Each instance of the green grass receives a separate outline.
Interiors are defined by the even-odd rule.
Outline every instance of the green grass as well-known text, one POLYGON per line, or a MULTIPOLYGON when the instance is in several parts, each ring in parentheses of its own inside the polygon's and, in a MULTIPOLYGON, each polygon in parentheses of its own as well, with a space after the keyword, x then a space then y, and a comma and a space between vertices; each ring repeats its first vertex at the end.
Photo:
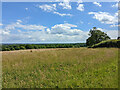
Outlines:
POLYGON ((111 49, 103 48, 92 49, 84 48, 75 48, 73 49, 63 49, 48 51, 42 51, 24 52, 19 52, 3 53, 3 64, 2 62, 3 68, 3 82, 2 84, 3 88, 66 88, 113 88, 117 88, 118 86, 118 65, 117 67, 118 61, 118 49, 116 48, 109 48, 111 49))
POLYGON ((94 45, 90 46, 90 48, 97 48, 100 47, 98 48, 103 47, 112 47, 116 48, 114 47, 120 48, 120 39, 116 40, 118 39, 111 39, 109 40, 101 41, 101 42, 94 45))

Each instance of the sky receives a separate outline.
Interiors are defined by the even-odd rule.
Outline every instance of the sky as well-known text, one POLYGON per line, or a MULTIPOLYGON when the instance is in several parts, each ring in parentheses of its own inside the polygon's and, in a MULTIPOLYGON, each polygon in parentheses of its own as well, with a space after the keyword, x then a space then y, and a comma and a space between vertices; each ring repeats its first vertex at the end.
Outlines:
POLYGON ((116 2, 84 2, 80 1, 76 2, 69 2, 69 0, 66 0, 62 2, 3 2, 2 5, 2 23, 0 23, 0 26, 2 26, 2 28, 0 31, 0 35, 2 35, 2 42, 5 43, 29 43, 27 42, 34 43, 85 43, 87 38, 89 37, 88 33, 90 32, 88 31, 94 27, 108 34, 112 39, 116 39, 118 36, 118 3, 116 2))

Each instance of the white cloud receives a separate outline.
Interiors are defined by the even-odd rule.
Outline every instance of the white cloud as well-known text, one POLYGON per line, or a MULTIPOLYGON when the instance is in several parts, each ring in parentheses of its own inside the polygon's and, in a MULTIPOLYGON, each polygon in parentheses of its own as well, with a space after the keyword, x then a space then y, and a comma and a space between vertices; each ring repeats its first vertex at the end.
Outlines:
POLYGON ((112 24, 114 25, 109 26, 112 27, 120 27, 120 25, 112 24))
POLYGON ((79 30, 79 29, 73 29, 73 28, 76 28, 77 27, 77 25, 69 24, 68 23, 65 23, 65 24, 56 24, 55 26, 51 27, 51 34, 57 34, 57 35, 60 34, 61 35, 75 36, 75 35, 86 35, 82 30, 79 30), (72 29, 71 28, 72 28, 72 29))
POLYGON ((103 6, 101 4, 97 2, 94 2, 92 3, 100 7, 103 6))
POLYGON ((112 5, 112 7, 118 8, 118 3, 114 4, 116 5, 112 5))
MULTIPOLYGON (((39 5, 38 7, 44 10, 44 11, 51 12, 54 14, 56 14, 60 16, 72 16, 72 14, 60 13, 56 11, 57 9, 56 8, 56 4, 52 4, 48 5, 47 4, 43 5, 39 5)), ((59 2, 59 4, 60 4, 60 3, 59 2)))
POLYGON ((115 15, 112 15, 107 12, 90 12, 87 14, 93 14, 94 15, 93 18, 96 19, 102 23, 109 24, 114 24, 118 22, 118 17, 117 19, 118 15, 116 12, 115 15))
POLYGON ((21 30, 17 30, 19 32, 23 32, 21 30))
POLYGON ((10 33, 10 31, 8 30, 0 29, 0 36, 5 35, 9 35, 10 33))
POLYGON ((52 12, 55 14, 62 16, 72 16, 72 14, 61 13, 57 12, 52 12))
POLYGON ((105 29, 99 28, 96 29, 100 30, 104 32, 105 29))
POLYGON ((68 0, 62 0, 64 1, 58 4, 64 8, 62 9, 72 9, 72 8, 69 2, 71 1, 68 0))
POLYGON ((0 27, 1 26, 4 24, 0 23, 0 27))
MULTIPOLYGON (((10 27, 11 26, 14 24, 10 25, 7 25, 6 28, 8 28, 9 31, 12 31, 13 29, 18 31, 18 33, 14 33, 14 32, 9 33, 9 35, 3 35, 3 41, 6 42, 73 42, 84 41, 86 40, 88 36, 88 32, 85 32, 81 30, 75 28, 77 28, 77 25, 70 24, 66 23, 62 24, 57 24, 51 27, 52 28, 47 28, 40 31, 36 30, 32 31, 23 31, 17 28, 20 26, 16 27, 18 26, 10 27)), ((22 27, 21 27, 21 29, 26 29, 22 27)), ((31 29, 31 26, 28 27, 31 29)), ((4 34, 7 34, 5 31, 4 34)), ((27 26, 26 24, 25 26, 27 26)), ((39 24, 38 26, 40 26, 39 24)))
POLYGON ((46 28, 46 27, 39 25, 26 25, 18 24, 20 25, 15 25, 15 27, 24 29, 25 30, 42 30, 46 28))
POLYGON ((28 10, 28 8, 25 8, 25 10, 28 10))
POLYGON ((118 30, 108 30, 101 28, 97 28, 97 29, 103 31, 101 32, 105 32, 111 39, 117 39, 118 35, 118 30))
POLYGON ((111 39, 117 39, 118 35, 118 30, 108 30, 106 31, 107 35, 111 37, 111 39))
MULTIPOLYGON (((3 35, 9 35, 11 31, 16 30, 16 28, 18 28, 26 30, 44 30, 46 27, 39 25, 26 25, 20 24, 23 22, 20 20, 16 20, 18 21, 14 23, 9 25, 5 26, 3 30, 2 28, 2 31, 3 35)), ((18 32, 21 32, 19 29, 18 32)))
POLYGON ((4 35, 9 35, 10 33, 10 31, 7 31, 3 30, 2 33, 4 35))
POLYGON ((25 30, 44 30, 46 27, 39 25, 34 25, 36 24, 32 25, 26 25, 20 24, 23 22, 21 20, 17 20, 17 22, 16 23, 6 27, 12 29, 17 28, 21 28, 25 30))
POLYGON ((56 4, 52 4, 48 5, 46 4, 44 5, 39 5, 37 6, 45 11, 50 12, 51 12, 55 10, 56 10, 56 4))
MULTIPOLYGON (((0 33, 4 33, 3 36, 3 41, 6 42, 81 42, 79 41, 85 42, 88 37, 89 37, 88 35, 89 31, 84 31, 77 28, 77 25, 66 23, 62 23, 64 24, 57 24, 53 26, 50 28, 46 28, 41 30, 37 30, 33 30, 33 26, 35 26, 35 29, 36 29, 36 26, 41 26, 40 25, 36 25, 29 26, 31 30, 29 31, 23 31, 22 29, 26 29, 26 28, 21 27, 21 29, 17 29, 19 28, 16 26, 12 27, 13 24, 9 25, 7 25, 3 30, 5 31, 1 32, 0 30, 0 33), (11 31, 17 30, 18 32, 19 33, 9 32, 11 31)), ((100 28, 96 28, 106 33, 113 39, 117 38, 118 34, 118 31, 116 30, 107 30, 100 28)), ((20 24, 22 25, 21 22, 20 24)), ((26 26, 28 25, 23 25, 26 26)), ((38 29, 38 27, 37 28, 38 29)))
POLYGON ((78 0, 77 3, 79 4, 84 2, 82 0, 78 0))
POLYGON ((19 24, 23 22, 21 20, 17 20, 16 24, 19 24))
POLYGON ((77 8, 77 10, 84 11, 84 5, 83 4, 79 4, 77 8))

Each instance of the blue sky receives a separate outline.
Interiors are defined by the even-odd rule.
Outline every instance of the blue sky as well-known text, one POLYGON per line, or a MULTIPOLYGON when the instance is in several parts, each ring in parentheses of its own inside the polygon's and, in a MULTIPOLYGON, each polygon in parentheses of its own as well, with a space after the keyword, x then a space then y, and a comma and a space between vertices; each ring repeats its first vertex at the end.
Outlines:
POLYGON ((64 2, 34 2, 36 3, 30 2, 4 2, 2 5, 2 23, 0 24, 2 27, 2 33, 3 41, 1 42, 33 42, 48 43, 52 42, 53 43, 60 42, 58 43, 71 42, 77 42, 75 43, 81 42, 85 42, 88 37, 88 33, 91 28, 92 30, 92 27, 96 27, 101 30, 107 33, 112 39, 117 38, 118 34, 117 33, 118 27, 117 23, 118 23, 117 17, 118 19, 118 13, 117 2, 81 2, 71 2, 68 1, 64 2))

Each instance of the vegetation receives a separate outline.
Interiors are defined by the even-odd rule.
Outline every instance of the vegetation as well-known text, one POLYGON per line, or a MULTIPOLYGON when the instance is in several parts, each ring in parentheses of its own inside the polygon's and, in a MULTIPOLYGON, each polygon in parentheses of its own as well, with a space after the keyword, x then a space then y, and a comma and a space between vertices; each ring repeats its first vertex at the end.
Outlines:
POLYGON ((10 51, 15 50, 28 49, 35 49, 48 48, 73 48, 86 47, 86 44, 84 43, 77 43, 73 44, 4 44, 0 47, 2 47, 2 51, 10 51))
POLYGON ((109 48, 111 49, 105 48, 98 48, 94 49, 90 48, 70 48, 68 49, 62 49, 43 51, 32 50, 32 52, 28 51, 23 51, 7 52, 3 52, 2 68, 3 70, 3 78, 2 76, 3 82, 2 87, 5 88, 118 88, 118 49, 116 48, 109 48))
POLYGON ((106 40, 92 46, 90 47, 93 48, 97 48, 100 47, 98 48, 103 47, 109 47, 107 48, 113 47, 120 48, 120 39, 117 40, 115 39, 111 40, 106 40))
POLYGON ((93 30, 90 30, 89 35, 90 37, 86 40, 86 44, 87 46, 91 46, 105 40, 109 40, 110 38, 111 37, 107 36, 107 34, 101 31, 96 29, 96 27, 93 27, 93 30))

